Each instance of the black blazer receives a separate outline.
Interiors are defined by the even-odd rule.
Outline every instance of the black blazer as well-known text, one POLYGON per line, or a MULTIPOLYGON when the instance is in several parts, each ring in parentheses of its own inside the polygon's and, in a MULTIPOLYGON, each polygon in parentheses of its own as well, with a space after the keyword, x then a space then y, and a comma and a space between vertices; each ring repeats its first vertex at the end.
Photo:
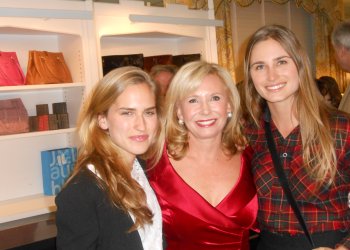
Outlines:
POLYGON ((137 231, 129 233, 126 231, 134 224, 129 214, 110 204, 105 193, 97 186, 94 174, 90 170, 86 169, 81 171, 57 196, 55 201, 57 206, 56 220, 57 230, 57 238, 56 242, 58 250, 87 250, 91 249, 98 250, 141 250, 143 249, 140 237, 137 231))

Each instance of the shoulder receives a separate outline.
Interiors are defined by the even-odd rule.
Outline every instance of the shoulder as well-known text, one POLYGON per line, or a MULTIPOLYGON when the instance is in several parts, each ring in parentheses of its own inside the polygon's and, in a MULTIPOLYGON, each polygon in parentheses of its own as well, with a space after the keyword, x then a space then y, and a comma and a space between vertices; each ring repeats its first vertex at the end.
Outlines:
POLYGON ((101 197, 102 191, 98 184, 97 179, 91 171, 87 169, 83 169, 67 183, 61 191, 56 197, 56 204, 58 205, 67 201, 86 202, 94 202, 96 198, 101 197))
POLYGON ((168 155, 166 150, 166 146, 164 145, 162 154, 159 160, 153 167, 149 168, 147 168, 146 173, 147 176, 152 180, 157 179, 161 174, 163 171, 166 165, 169 160, 168 155))
POLYGON ((336 110, 336 111, 331 113, 330 116, 330 123, 331 129, 337 132, 344 132, 349 133, 350 131, 350 114, 346 113, 342 111, 336 110))
POLYGON ((350 120, 350 114, 340 110, 332 110, 334 111, 330 113, 330 117, 331 121, 335 121, 339 120, 345 122, 349 122, 350 120))
POLYGON ((265 135, 265 133, 263 125, 263 121, 261 120, 259 124, 259 126, 254 122, 253 121, 245 123, 243 129, 244 134, 250 144, 250 145, 254 145, 259 139, 260 137, 265 135))
POLYGON ((253 152, 253 150, 251 146, 247 146, 242 152, 242 157, 244 160, 248 160, 248 161, 252 158, 253 152))

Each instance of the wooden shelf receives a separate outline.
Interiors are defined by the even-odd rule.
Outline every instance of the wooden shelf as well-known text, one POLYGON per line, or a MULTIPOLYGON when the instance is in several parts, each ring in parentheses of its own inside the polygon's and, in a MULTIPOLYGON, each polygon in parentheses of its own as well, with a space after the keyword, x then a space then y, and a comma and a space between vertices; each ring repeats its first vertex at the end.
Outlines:
POLYGON ((74 133, 76 129, 77 128, 69 128, 65 129, 53 130, 34 132, 22 133, 18 134, 6 135, 1 135, 0 137, 0 141, 4 140, 8 140, 22 138, 34 137, 41 136, 46 136, 60 134, 70 133, 74 133))
POLYGON ((0 202, 0 223, 4 223, 34 216, 55 212, 56 210, 55 201, 54 203, 55 196, 45 196, 41 194, 37 194, 39 195, 34 195, 0 202))
POLYGON ((70 83, 50 84, 44 84, 30 85, 26 85, 6 86, 1 86, 0 89, 0 93, 7 92, 15 92, 13 91, 20 92, 31 91, 36 90, 34 91, 41 90, 60 89, 71 88, 84 87, 85 85, 86 84, 79 82, 81 83, 70 83))

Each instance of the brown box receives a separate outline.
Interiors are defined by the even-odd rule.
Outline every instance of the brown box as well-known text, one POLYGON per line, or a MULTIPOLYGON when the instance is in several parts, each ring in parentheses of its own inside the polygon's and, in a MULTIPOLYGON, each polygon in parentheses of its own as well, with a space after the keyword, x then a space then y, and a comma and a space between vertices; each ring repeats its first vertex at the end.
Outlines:
POLYGON ((66 114, 57 114, 58 125, 58 129, 62 129, 69 128, 69 120, 67 112, 66 114))
POLYGON ((53 114, 63 114, 67 113, 67 106, 66 102, 60 102, 58 103, 53 103, 52 106, 53 110, 53 114))
POLYGON ((56 114, 50 114, 48 118, 49 126, 49 130, 56 130, 60 127, 57 126, 59 125, 58 123, 58 119, 56 114))
POLYGON ((49 130, 49 126, 48 117, 50 115, 42 115, 38 116, 38 131, 44 131, 49 130))
POLYGON ((50 114, 49 113, 49 109, 48 104, 37 104, 36 107, 36 112, 37 116, 46 115, 50 114))
POLYGON ((29 116, 29 131, 32 132, 38 131, 38 117, 36 116, 29 116))

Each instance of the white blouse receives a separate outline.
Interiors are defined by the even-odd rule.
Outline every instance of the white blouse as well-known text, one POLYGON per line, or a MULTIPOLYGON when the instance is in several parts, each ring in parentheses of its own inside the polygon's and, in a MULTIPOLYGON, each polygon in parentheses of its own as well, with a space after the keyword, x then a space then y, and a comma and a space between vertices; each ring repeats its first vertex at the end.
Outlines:
MULTIPOLYGON (((137 159, 135 159, 131 173, 131 175, 140 185, 144 189, 146 196, 147 200, 147 204, 153 214, 153 224, 146 224, 141 228, 137 229, 140 236, 144 250, 163 250, 162 243, 162 222, 161 209, 158 202, 155 194, 149 183, 147 178, 140 164, 137 159)), ((101 178, 99 174, 95 168, 92 164, 88 164, 87 168, 101 178)), ((130 213, 129 213, 133 221, 135 221, 134 216, 130 213)))
MULTIPOLYGON (((146 194, 148 207, 149 207, 153 214, 153 224, 145 224, 144 227, 138 229, 139 234, 141 238, 142 243, 144 250, 162 250, 162 222, 161 209, 155 194, 149 183, 147 178, 139 162, 135 159, 131 175, 143 188, 146 194)), ((134 217, 131 213, 130 215, 134 221, 134 217)))

